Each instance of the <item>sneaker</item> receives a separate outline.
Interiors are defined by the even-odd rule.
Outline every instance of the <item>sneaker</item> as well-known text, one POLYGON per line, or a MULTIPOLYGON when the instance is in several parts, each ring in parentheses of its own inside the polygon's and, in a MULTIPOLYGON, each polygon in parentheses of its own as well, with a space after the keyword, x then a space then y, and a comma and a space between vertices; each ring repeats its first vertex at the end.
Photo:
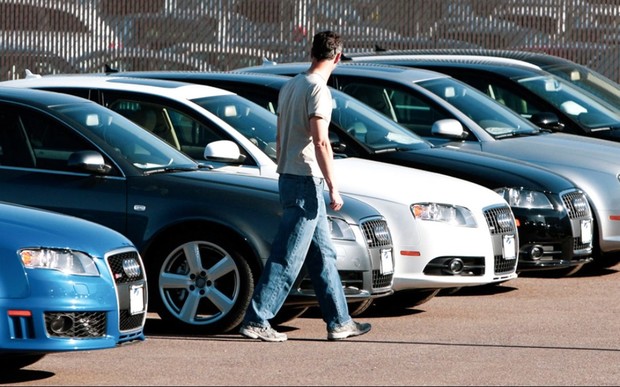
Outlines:
POLYGON ((363 335, 371 330, 371 324, 367 323, 360 323, 352 321, 344 325, 335 329, 328 331, 328 340, 341 340, 349 337, 363 335))
POLYGON ((281 342, 287 340, 287 335, 283 333, 278 332, 270 327, 259 327, 251 325, 244 325, 240 328, 240 332, 243 336, 254 339, 259 339, 263 341, 272 342, 281 342))

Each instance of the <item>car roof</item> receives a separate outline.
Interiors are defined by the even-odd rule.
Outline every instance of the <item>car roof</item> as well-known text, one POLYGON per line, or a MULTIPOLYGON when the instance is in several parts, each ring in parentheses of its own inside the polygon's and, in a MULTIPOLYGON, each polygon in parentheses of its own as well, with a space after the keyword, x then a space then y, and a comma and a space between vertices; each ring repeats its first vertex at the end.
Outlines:
POLYGON ((431 55, 455 55, 478 56, 496 57, 513 59, 528 63, 544 69, 546 67, 556 65, 577 65, 575 62, 559 57, 540 52, 514 50, 469 48, 444 48, 440 49, 420 49, 398 50, 381 50, 369 52, 364 52, 348 53, 344 56, 343 61, 359 59, 364 59, 376 57, 396 57, 431 55))
POLYGON ((48 91, 33 89, 6 87, 2 86, 2 82, 0 82, 0 100, 7 100, 26 104, 32 106, 43 108, 52 105, 80 103, 95 103, 76 96, 48 91))
POLYGON ((123 72, 115 73, 114 76, 125 77, 143 77, 153 79, 166 79, 184 82, 193 82, 203 79, 223 82, 233 80, 237 82, 243 82, 268 86, 279 86, 288 81, 290 77, 276 74, 243 72, 239 71, 215 71, 211 72, 193 71, 132 71, 130 72, 123 72))
POLYGON ((164 95, 178 99, 190 99, 235 94, 226 90, 214 87, 174 81, 140 78, 119 77, 111 75, 97 74, 84 75, 78 74, 72 74, 70 75, 51 75, 40 77, 35 76, 11 81, 0 82, 0 86, 31 87, 96 88, 100 89, 133 91, 147 94, 164 95))
MULTIPOLYGON (((425 80, 441 78, 452 78, 449 76, 435 71, 399 66, 393 66, 377 63, 341 63, 333 70, 333 74, 340 75, 354 75, 359 76, 361 75, 380 79, 405 82, 412 82, 416 83, 425 80)), ((309 63, 295 62, 297 63, 268 64, 240 69, 239 71, 271 73, 271 69, 279 68, 278 73, 300 73, 304 71, 309 67, 309 63)))
MULTIPOLYGON (((475 70, 501 74, 508 77, 518 77, 536 75, 550 75, 546 71, 542 70, 539 66, 516 59, 499 57, 474 55, 436 55, 429 54, 427 55, 392 55, 368 57, 371 62, 355 62, 355 58, 352 63, 375 63, 376 60, 385 65, 406 66, 431 66, 435 65, 439 67, 463 68, 464 67, 475 70)), ((360 57, 358 60, 365 60, 360 57)))

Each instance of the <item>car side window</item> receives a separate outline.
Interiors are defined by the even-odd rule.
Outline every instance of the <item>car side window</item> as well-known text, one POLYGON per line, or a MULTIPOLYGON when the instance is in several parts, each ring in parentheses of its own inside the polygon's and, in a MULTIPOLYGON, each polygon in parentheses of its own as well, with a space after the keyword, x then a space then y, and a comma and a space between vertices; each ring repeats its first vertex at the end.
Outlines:
POLYGON ((449 118, 448 114, 440 111, 429 103, 420 99, 408 92, 389 86, 372 85, 355 82, 350 82, 340 87, 343 91, 377 110, 396 122, 406 127, 421 136, 426 137, 433 136, 431 131, 433 123, 440 119, 449 118))
POLYGON ((175 109, 160 104, 119 98, 108 104, 107 107, 126 117, 143 128, 156 135, 178 150, 184 153, 194 159, 199 160, 203 159, 204 145, 214 141, 223 139, 211 130, 187 115, 175 109))
POLYGON ((512 90, 512 89, 486 79, 470 78, 471 79, 462 78, 464 82, 469 84, 505 106, 516 112, 521 116, 529 119, 535 113, 539 112, 539 110, 520 95, 512 90))
POLYGON ((72 153, 79 151, 92 150, 97 151, 94 146, 72 130, 53 118, 37 111, 8 105, 0 105, 0 120, 3 124, 0 133, 0 164, 12 166, 63 171, 74 171, 68 167, 68 160, 72 153))

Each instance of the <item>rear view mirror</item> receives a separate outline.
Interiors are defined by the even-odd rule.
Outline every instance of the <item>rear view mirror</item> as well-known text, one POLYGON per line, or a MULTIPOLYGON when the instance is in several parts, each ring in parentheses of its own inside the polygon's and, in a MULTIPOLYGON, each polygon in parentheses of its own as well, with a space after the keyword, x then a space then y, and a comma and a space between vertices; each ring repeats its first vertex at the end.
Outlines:
POLYGON ((554 131, 563 131, 564 126, 559 120, 558 116, 554 113, 550 112, 540 112, 532 115, 530 121, 540 128, 549 130, 554 131))
POLYGON ((242 163, 245 159, 245 155, 241 154, 240 150, 237 144, 229 140, 220 140, 209 143, 206 147, 203 154, 205 159, 208 161, 222 162, 227 163, 242 163))
POLYGON ((458 120, 452 119, 443 119, 437 121, 433 123, 431 130, 433 135, 437 136, 444 137, 461 140, 467 138, 468 132, 464 130, 462 124, 458 120))
POLYGON ((67 162, 68 167, 75 170, 93 172, 97 173, 104 174, 108 173, 111 169, 110 165, 106 165, 103 156, 99 152, 93 151, 78 151, 71 154, 67 162))

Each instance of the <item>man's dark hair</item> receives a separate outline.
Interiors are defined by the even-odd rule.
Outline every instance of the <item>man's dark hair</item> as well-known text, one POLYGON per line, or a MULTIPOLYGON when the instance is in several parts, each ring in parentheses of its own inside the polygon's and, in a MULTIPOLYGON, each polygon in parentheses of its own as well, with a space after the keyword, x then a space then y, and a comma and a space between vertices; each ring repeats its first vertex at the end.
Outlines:
POLYGON ((343 45, 340 37, 341 36, 332 31, 324 31, 314 34, 311 52, 312 57, 318 60, 333 59, 338 53, 342 52, 343 45))

